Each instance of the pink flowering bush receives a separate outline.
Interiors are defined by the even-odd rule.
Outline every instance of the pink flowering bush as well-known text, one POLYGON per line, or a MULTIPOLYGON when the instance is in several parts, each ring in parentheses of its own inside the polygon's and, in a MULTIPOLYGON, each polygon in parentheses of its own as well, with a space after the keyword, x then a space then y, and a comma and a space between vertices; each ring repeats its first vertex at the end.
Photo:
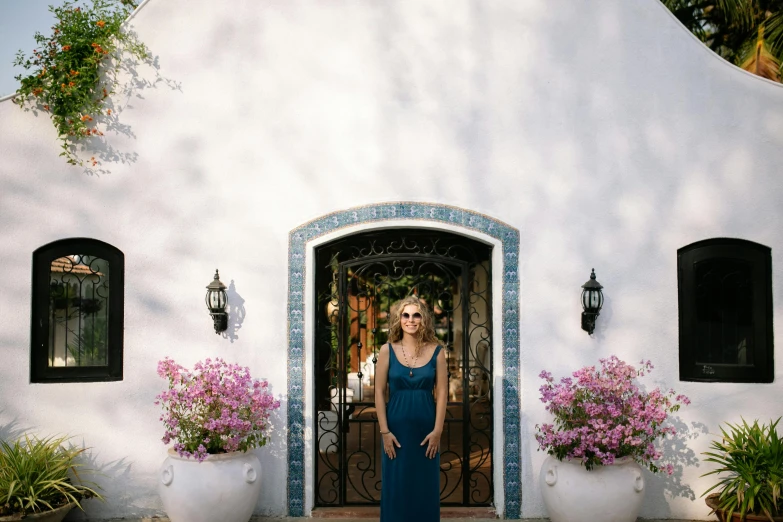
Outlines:
POLYGON ((167 357, 158 363, 157 373, 168 381, 168 390, 157 395, 155 404, 161 404, 164 411, 160 418, 166 428, 162 439, 165 444, 175 441, 174 448, 181 457, 193 457, 201 463, 210 454, 244 451, 267 444, 271 427, 269 421, 270 413, 281 405, 269 391, 267 382, 251 379, 249 368, 227 363, 219 358, 196 363, 192 373, 167 357))
POLYGON ((540 377, 546 381, 540 388, 541 400, 555 417, 554 424, 537 425, 536 437, 540 448, 559 460, 581 459, 588 471, 597 465, 610 465, 618 458, 629 457, 654 472, 664 471, 672 475, 673 467, 670 463, 661 469, 654 463, 662 457, 654 444, 656 439, 675 434, 675 428, 666 423, 668 414, 678 411, 681 405, 690 403, 689 399, 670 390, 665 393, 657 388, 649 392, 642 391, 636 384, 636 377, 641 377, 653 369, 651 362, 641 361, 641 368, 637 369, 614 356, 600 360, 601 368, 596 370, 595 366, 584 367, 556 384, 550 372, 542 371, 540 377))

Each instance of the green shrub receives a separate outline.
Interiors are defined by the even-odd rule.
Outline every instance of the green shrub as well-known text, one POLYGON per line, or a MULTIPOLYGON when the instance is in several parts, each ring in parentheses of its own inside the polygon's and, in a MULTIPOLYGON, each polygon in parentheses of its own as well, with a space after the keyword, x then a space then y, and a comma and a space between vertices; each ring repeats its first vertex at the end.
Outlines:
POLYGON ((76 469, 81 466, 74 461, 85 449, 63 447, 68 437, 42 439, 26 436, 11 443, 0 441, 0 516, 17 513, 26 514, 47 511, 72 502, 81 508, 80 500, 91 497, 102 498, 95 490, 81 483, 76 469), (75 483, 72 477, 80 482, 75 483))
MULTIPOLYGON (((14 102, 21 107, 33 108, 49 114, 61 141, 62 155, 72 165, 82 165, 83 161, 75 155, 75 146, 79 141, 102 134, 95 124, 100 115, 111 116, 111 110, 106 107, 106 100, 113 91, 124 53, 143 60, 149 52, 134 33, 124 30, 123 24, 135 7, 135 0, 93 0, 80 6, 72 0, 65 0, 60 7, 48 7, 57 19, 50 35, 36 33, 35 38, 37 46, 29 57, 20 50, 13 65, 29 70, 28 74, 15 77, 20 83, 14 102)), ((90 161, 94 166, 98 163, 93 156, 90 161)))
POLYGON ((719 492, 717 509, 723 510, 728 521, 734 512, 740 513, 743 521, 747 514, 764 515, 770 519, 783 512, 783 498, 780 493, 783 486, 783 441, 776 431, 780 418, 767 424, 760 425, 756 420, 751 426, 743 419, 742 424, 727 424, 729 431, 721 427, 722 439, 713 441, 710 447, 711 451, 702 453, 708 457, 704 461, 717 463, 720 467, 703 475, 724 474, 722 478, 705 492, 702 497, 715 489, 719 492))

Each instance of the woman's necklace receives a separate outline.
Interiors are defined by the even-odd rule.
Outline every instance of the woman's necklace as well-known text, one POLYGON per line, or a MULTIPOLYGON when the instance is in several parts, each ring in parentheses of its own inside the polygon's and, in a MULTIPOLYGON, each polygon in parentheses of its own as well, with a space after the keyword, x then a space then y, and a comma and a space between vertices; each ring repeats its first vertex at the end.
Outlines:
POLYGON ((415 354, 412 365, 410 363, 409 365, 404 343, 401 342, 401 345, 406 366, 410 367, 409 368, 409 375, 412 379, 413 375, 413 370, 412 372, 413 367, 416 363, 416 361, 418 357, 418 353, 416 351, 415 354))

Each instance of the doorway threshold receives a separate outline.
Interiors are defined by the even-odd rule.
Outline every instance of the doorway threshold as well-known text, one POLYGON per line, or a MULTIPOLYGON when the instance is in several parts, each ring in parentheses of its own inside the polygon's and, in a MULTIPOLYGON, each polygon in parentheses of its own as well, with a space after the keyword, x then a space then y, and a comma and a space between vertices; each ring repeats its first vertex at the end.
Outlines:
MULTIPOLYGON (((336 519, 373 519, 378 520, 380 516, 380 506, 342 506, 340 507, 317 507, 312 509, 311 518, 336 519)), ((440 519, 473 519, 490 520, 498 518, 493 507, 470 507, 442 506, 440 510, 440 519)))

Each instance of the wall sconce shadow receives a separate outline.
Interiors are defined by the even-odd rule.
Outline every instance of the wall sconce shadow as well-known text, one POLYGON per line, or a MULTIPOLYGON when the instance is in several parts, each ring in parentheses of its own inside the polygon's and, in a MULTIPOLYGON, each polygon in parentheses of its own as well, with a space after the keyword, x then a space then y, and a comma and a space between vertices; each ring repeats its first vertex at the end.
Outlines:
POLYGON ((230 304, 227 308, 228 312, 228 328, 223 332, 223 336, 233 342, 238 339, 237 331, 241 328, 245 318, 246 312, 244 304, 245 300, 237 293, 234 280, 231 280, 227 292, 227 297, 230 304))

